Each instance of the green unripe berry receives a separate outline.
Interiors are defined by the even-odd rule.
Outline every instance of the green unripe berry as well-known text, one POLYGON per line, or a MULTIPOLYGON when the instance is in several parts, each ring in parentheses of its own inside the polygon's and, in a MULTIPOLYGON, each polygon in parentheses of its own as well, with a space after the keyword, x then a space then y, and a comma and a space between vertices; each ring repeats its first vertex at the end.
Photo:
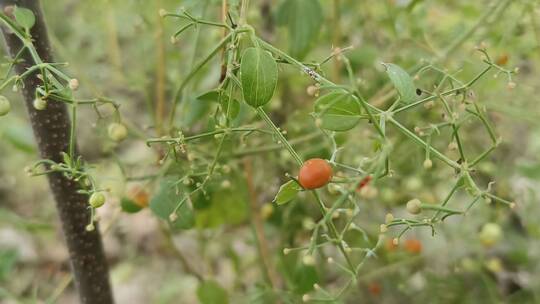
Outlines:
POLYGON ((33 102, 33 106, 35 109, 40 111, 46 109, 47 105, 47 101, 41 98, 36 98, 33 102))
POLYGON ((11 109, 11 106, 9 100, 5 97, 0 95, 0 116, 3 116, 9 113, 11 109))
POLYGON ((108 128, 108 136, 114 141, 118 142, 122 141, 126 138, 128 133, 127 129, 123 124, 119 123, 111 123, 108 128))
POLYGON ((102 192, 94 192, 90 197, 88 201, 91 207, 96 208, 98 208, 104 205, 106 199, 102 192))
POLYGON ((411 214, 415 215, 420 213, 422 209, 421 206, 421 201, 418 199, 413 199, 409 201, 408 201, 406 205, 406 210, 411 214))
POLYGON ((503 232, 501 228, 498 224, 494 223, 486 223, 482 228, 479 234, 479 238, 482 244, 487 247, 490 247, 494 245, 499 242, 502 237, 503 232))

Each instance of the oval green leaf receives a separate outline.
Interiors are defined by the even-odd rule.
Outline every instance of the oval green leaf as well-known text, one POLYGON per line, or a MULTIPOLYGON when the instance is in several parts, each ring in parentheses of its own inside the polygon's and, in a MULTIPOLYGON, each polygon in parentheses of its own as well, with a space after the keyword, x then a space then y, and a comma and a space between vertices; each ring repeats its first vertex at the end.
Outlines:
POLYGON ((293 57, 297 57, 299 59, 303 59, 307 54, 313 45, 315 44, 319 34, 323 18, 323 12, 319 0, 285 0, 278 9, 277 18, 279 24, 287 27, 289 37, 289 51, 293 57))
POLYGON ((132 200, 126 197, 125 197, 121 199, 121 208, 123 212, 130 213, 136 213, 143 209, 132 200))
POLYGON ((261 107, 270 101, 277 85, 278 75, 278 70, 276 62, 270 54, 262 49, 253 47, 245 50, 241 60, 241 64, 240 68, 242 89, 245 101, 249 105, 255 108, 261 107))
POLYGON ((334 131, 346 131, 351 129, 357 125, 360 121, 361 107, 357 98, 349 93, 340 91, 335 91, 320 97, 315 103, 315 113, 317 118, 321 120, 321 127, 324 129, 334 131))
POLYGON ((193 211, 188 200, 186 200, 183 191, 179 191, 179 184, 176 178, 168 177, 161 181, 159 190, 151 200, 150 203, 150 208, 158 217, 167 221, 172 229, 189 229, 193 227, 195 223, 193 211), (176 217, 176 221, 170 221, 170 216, 175 211, 176 217))
POLYGON ((282 185, 281 186, 275 198, 274 197, 274 202, 280 205, 287 203, 296 197, 297 193, 301 191, 302 189, 300 185, 295 181, 291 180, 286 183, 282 185))
POLYGON ((14 15, 17 22, 17 23, 27 30, 29 30, 34 26, 35 22, 35 17, 32 11, 26 8, 18 7, 15 8, 14 15))
POLYGON ((201 283, 198 287, 196 293, 199 300, 201 304, 228 304, 229 302, 227 291, 216 282, 217 281, 209 280, 201 283))
POLYGON ((408 104, 416 100, 416 89, 414 85, 413 81, 410 75, 403 69, 399 66, 395 64, 389 63, 383 63, 386 69, 386 71, 391 81, 401 97, 401 101, 408 104))
POLYGON ((220 104, 224 113, 229 114, 226 116, 231 119, 235 119, 239 115, 240 109, 240 104, 238 100, 232 97, 225 95, 223 91, 217 90, 212 90, 198 96, 196 99, 200 101, 213 102, 221 103, 220 104), (230 108, 228 107, 230 103, 230 108))

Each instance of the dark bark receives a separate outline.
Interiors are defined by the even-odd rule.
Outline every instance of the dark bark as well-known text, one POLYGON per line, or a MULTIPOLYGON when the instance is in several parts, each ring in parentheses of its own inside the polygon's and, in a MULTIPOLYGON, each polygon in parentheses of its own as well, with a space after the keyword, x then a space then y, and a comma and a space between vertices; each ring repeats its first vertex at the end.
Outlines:
MULTIPOLYGON (((87 200, 87 195, 76 193, 80 188, 78 183, 68 179, 59 173, 48 174, 49 185, 54 196, 70 258, 71 266, 75 283, 79 293, 81 303, 113 303, 112 293, 109 282, 107 261, 103 249, 99 229, 89 232, 84 230, 90 219, 87 200)), ((33 101, 36 88, 41 82, 35 73, 25 79, 22 91, 36 140, 42 158, 62 162, 61 152, 68 152, 71 122, 65 103, 49 100, 46 110, 38 111, 33 108, 33 101)), ((53 62, 45 24, 38 0, 22 0, 16 1, 0 0, 0 8, 5 11, 5 7, 13 4, 30 9, 36 15, 36 23, 31 31, 35 47, 43 62, 53 62)), ((22 48, 22 42, 3 27, 2 30, 9 53, 13 56, 22 48)), ((17 64, 15 70, 19 75, 34 63, 29 53, 25 52, 22 58, 24 62, 17 64)))

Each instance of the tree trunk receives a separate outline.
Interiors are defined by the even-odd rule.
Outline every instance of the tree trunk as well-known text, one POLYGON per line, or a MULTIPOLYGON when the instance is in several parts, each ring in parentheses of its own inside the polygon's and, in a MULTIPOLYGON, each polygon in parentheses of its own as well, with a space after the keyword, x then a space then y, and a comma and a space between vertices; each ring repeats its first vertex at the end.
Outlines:
MULTIPOLYGON (((108 268, 98 228, 90 232, 84 230, 90 219, 87 195, 76 193, 80 188, 78 183, 68 179, 59 173, 53 173, 48 175, 49 184, 55 199, 69 253, 74 280, 79 293, 81 303, 98 303, 102 304, 113 303, 113 299, 108 276, 108 268)), ((46 110, 38 111, 34 109, 33 104, 36 88, 41 82, 35 73, 24 79, 22 91, 38 147, 42 158, 62 162, 61 152, 68 152, 71 122, 65 103, 49 100, 46 110)), ((43 62, 53 62, 45 24, 38 0, 0 0, 0 8, 7 13, 6 6, 13 5, 30 9, 36 15, 36 22, 31 32, 35 47, 43 62)), ((20 40, 14 35, 2 28, 3 35, 9 52, 13 58, 23 46, 20 40)), ((27 51, 21 58, 25 61, 16 65, 16 73, 21 74, 34 63, 27 51)))

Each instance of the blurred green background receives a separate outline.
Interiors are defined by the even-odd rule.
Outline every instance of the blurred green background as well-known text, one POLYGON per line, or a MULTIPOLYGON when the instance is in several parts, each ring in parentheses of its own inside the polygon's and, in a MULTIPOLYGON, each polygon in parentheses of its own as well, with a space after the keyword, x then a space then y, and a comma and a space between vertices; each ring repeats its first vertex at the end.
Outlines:
MULTIPOLYGON (((220 21, 222 0, 92 1, 60 0, 42 2, 56 61, 70 63, 66 71, 81 81, 79 96, 107 96, 119 103, 123 119, 130 129, 130 138, 118 146, 106 137, 106 126, 112 119, 106 108, 101 119, 90 109, 82 110, 78 124, 78 141, 82 156, 93 165, 91 170, 102 188, 111 188, 106 206, 98 210, 117 303, 299 303, 304 294, 313 292, 313 283, 335 292, 343 286, 343 273, 319 257, 315 266, 303 264, 301 254, 282 255, 283 248, 308 244, 310 220, 318 220, 319 212, 308 196, 300 196, 293 207, 270 205, 286 173, 298 173, 286 151, 251 153, 269 140, 251 135, 247 140, 226 142, 227 155, 219 160, 217 177, 209 186, 207 195, 195 198, 195 227, 185 230, 170 230, 147 208, 133 215, 120 210, 121 200, 142 189, 151 198, 159 188, 136 177, 158 173, 160 150, 147 148, 144 139, 157 136, 155 127, 156 107, 160 99, 168 105, 178 85, 194 65, 221 38, 222 30, 202 27, 184 32, 173 45, 169 38, 182 24, 180 20, 159 18, 159 8, 176 11, 183 7, 197 17, 220 21), (262 219, 271 269, 279 286, 271 292, 260 264, 260 253, 254 233, 254 212, 262 219)), ((539 78, 540 50, 540 2, 533 0, 497 1, 383 0, 379 1, 321 0, 320 32, 309 39, 306 50, 296 51, 286 27, 279 19, 281 0, 251 0, 247 19, 260 36, 285 50, 293 50, 307 62, 320 61, 330 54, 333 46, 355 46, 347 54, 364 95, 380 107, 391 101, 383 97, 393 92, 380 62, 395 62, 407 70, 445 55, 436 65, 466 82, 483 69, 482 56, 474 48, 483 43, 495 62, 508 69, 520 68, 510 87, 506 75, 490 72, 475 85, 473 98, 486 107, 502 144, 478 167, 477 178, 484 187, 492 180, 495 194, 517 203, 517 209, 481 201, 465 216, 453 217, 438 227, 434 238, 429 229, 416 229, 408 233, 397 248, 386 241, 375 257, 367 260, 357 282, 340 300, 344 303, 536 303, 540 302, 540 226, 539 222, 540 136, 539 78), (479 232, 486 223, 498 223, 503 235, 493 246, 483 246, 479 232)), ((53 200, 44 177, 28 177, 23 169, 38 158, 35 144, 20 94, 11 92, 5 94, 12 102, 13 111, 0 120, 0 303, 75 303, 76 292, 70 283, 69 266, 53 200)), ((432 170, 423 170, 424 152, 394 131, 389 131, 394 147, 391 157, 393 176, 377 181, 363 198, 355 224, 365 230, 372 241, 387 212, 403 216, 405 201, 416 196, 427 202, 441 201, 453 184, 454 172, 436 161, 432 170)), ((331 149, 310 118, 314 99, 305 92, 311 81, 289 66, 280 66, 280 82, 269 109, 275 122, 287 130, 289 139, 310 135, 314 137, 298 146, 303 157, 330 157, 331 149)), ((196 97, 218 85, 221 61, 219 55, 200 71, 186 90, 175 122, 185 132, 193 135, 206 129, 216 105, 198 102, 196 97)), ((344 148, 339 157, 345 162, 357 163, 372 152, 373 129, 364 121, 354 129, 336 137, 344 148)), ((478 153, 489 145, 489 139, 479 123, 467 125, 463 136, 467 151, 478 153)), ((411 129, 440 121, 440 112, 419 108, 398 117, 411 129)), ((200 166, 206 166, 217 146, 216 139, 194 144, 190 151, 200 166)), ((340 61, 329 61, 322 70, 336 83, 345 83, 348 77, 340 61)), ((420 88, 431 89, 441 78, 431 71, 415 81, 420 88)), ((238 124, 258 122, 249 108, 242 106, 238 124)), ((447 133, 432 144, 446 150, 447 133)), ((467 195, 459 194, 457 205, 466 205, 467 195)), ((174 168, 181 174, 189 164, 183 163, 174 168)), ((350 235, 351 242, 363 242, 360 235, 350 235)), ((399 231, 390 230, 389 240, 399 231)), ((239 0, 228 2, 233 7, 239 0)))

